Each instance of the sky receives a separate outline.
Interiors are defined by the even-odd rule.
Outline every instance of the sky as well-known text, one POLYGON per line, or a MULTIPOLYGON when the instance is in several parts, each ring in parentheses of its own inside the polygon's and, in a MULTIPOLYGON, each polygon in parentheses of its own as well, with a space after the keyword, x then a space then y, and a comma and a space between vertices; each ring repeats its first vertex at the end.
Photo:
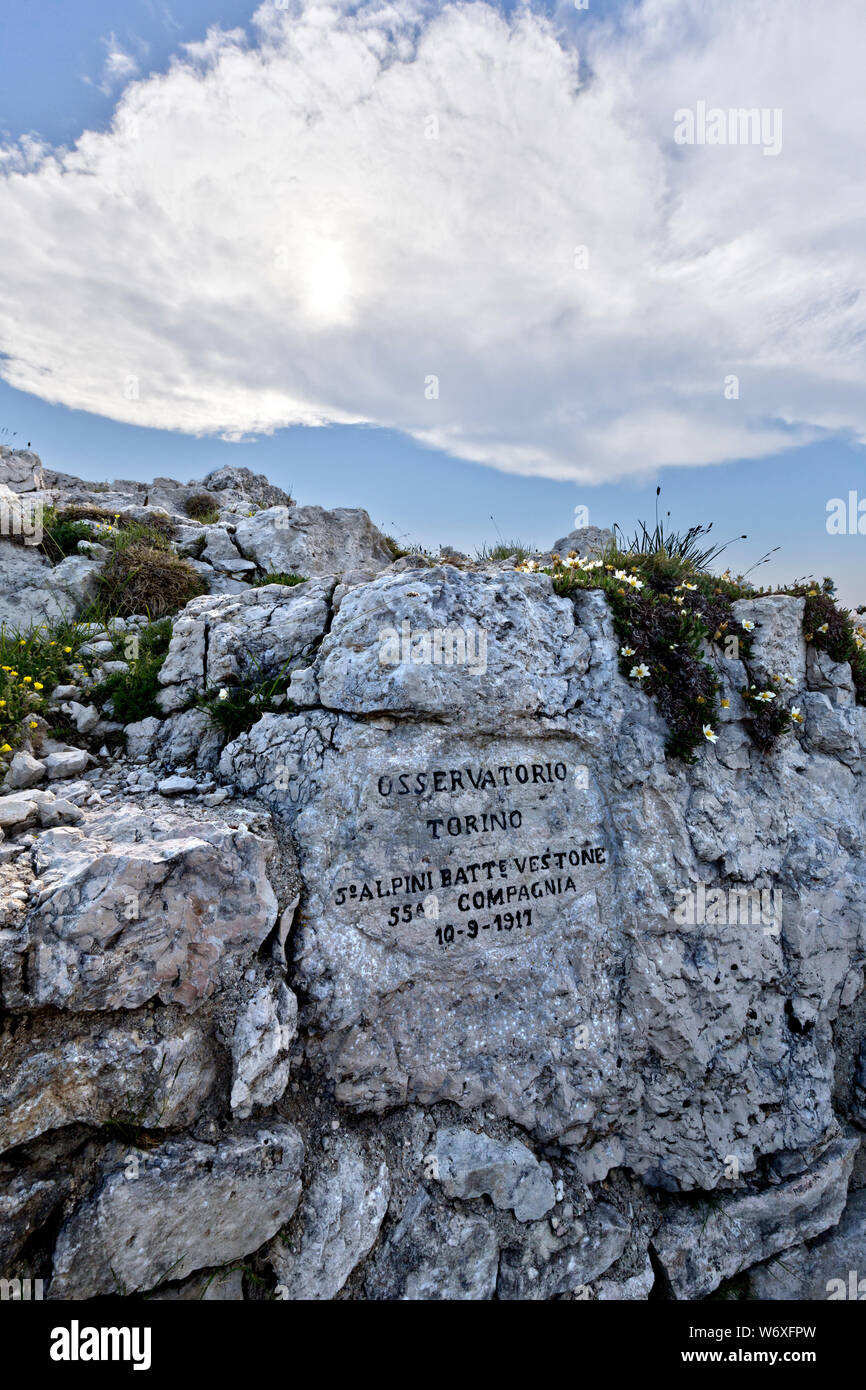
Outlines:
POLYGON ((762 0, 483 4, 206 0, 8 0, 0 9, 0 207, 0 442, 33 445, 47 466, 91 479, 199 476, 228 462, 262 471, 305 504, 360 506, 402 543, 468 550, 505 539, 548 546, 572 528, 577 507, 596 525, 653 523, 656 501, 678 527, 712 521, 716 539, 738 536, 723 562, 763 583, 833 574, 847 604, 866 602, 864 183, 866 33, 857 0, 762 0), (828 533, 828 505, 851 498, 845 534, 828 533))

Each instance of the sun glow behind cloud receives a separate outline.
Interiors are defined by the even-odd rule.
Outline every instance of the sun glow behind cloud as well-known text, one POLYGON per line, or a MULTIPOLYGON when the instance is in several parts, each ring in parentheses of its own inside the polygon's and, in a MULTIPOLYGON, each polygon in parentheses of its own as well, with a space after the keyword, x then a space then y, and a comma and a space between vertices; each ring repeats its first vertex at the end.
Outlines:
POLYGON ((73 151, 5 152, 0 230, 0 372, 12 385, 65 405, 144 425, 234 437, 295 423, 370 422, 400 429, 435 448, 510 471, 592 481, 678 464, 764 456, 831 431, 865 436, 862 169, 864 140, 861 19, 854 0, 801 9, 792 25, 783 7, 760 0, 733 0, 714 13, 696 0, 647 0, 614 30, 595 26, 580 69, 572 13, 567 33, 526 8, 508 19, 479 0, 439 8, 297 2, 289 10, 261 6, 256 41, 216 30, 183 51, 168 73, 128 85, 108 134, 85 133, 73 151), (781 108, 785 135, 778 158, 749 147, 681 147, 673 139, 674 111, 705 99, 712 105, 781 108), (726 400, 723 382, 734 373, 739 397, 726 400))

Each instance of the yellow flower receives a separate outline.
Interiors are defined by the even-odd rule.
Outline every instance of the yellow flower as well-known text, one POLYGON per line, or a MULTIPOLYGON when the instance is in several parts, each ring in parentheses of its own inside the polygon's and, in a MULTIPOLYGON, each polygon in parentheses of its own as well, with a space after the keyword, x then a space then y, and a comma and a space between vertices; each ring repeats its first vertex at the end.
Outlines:
POLYGON ((19 646, 26 646, 27 644, 26 639, 19 639, 19 646))
POLYGON ((49 646, 53 646, 56 645, 56 641, 55 640, 51 640, 53 641, 49 642, 49 646))
POLYGON ((6 701, 2 699, 0 699, 0 707, 5 707, 6 705, 6 701))
POLYGON ((0 752, 5 753, 12 752, 11 747, 8 743, 4 743, 0 748, 0 752))
POLYGON ((725 698, 721 700, 721 707, 726 709, 730 707, 730 700, 725 698))
POLYGON ((44 688, 43 684, 39 682, 34 682, 34 689, 38 691, 44 688))
POLYGON ((29 721, 29 727, 34 730, 38 728, 38 721, 29 721))
POLYGON ((72 648, 69 646, 65 646, 63 649, 64 653, 69 654, 72 652, 72 648))
POLYGON ((32 682, 32 676, 25 676, 21 679, 23 684, 27 684, 32 682))

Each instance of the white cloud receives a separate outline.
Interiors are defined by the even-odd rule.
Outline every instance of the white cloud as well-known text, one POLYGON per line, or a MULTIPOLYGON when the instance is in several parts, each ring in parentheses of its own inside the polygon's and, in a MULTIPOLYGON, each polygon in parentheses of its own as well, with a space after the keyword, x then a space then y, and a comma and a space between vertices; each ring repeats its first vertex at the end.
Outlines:
POLYGON ((149 426, 236 436, 290 424, 363 421, 402 429, 434 447, 510 471, 584 480, 615 477, 670 463, 706 464, 737 456, 759 458, 833 430, 865 438, 862 170, 866 106, 858 44, 859 0, 790 7, 767 0, 734 0, 715 8, 696 0, 648 0, 617 26, 584 28, 572 10, 560 29, 525 9, 507 20, 480 1, 437 8, 372 2, 352 15, 347 6, 294 2, 289 10, 261 7, 255 41, 216 29, 184 51, 167 74, 136 82, 124 92, 108 134, 86 133, 72 152, 46 153, 21 173, 6 159, 0 225, 0 372, 12 385, 69 406, 149 426), (770 159, 756 146, 677 146, 673 112, 697 104, 783 110, 783 151, 770 159), (739 378, 739 399, 724 399, 725 377, 739 378), (438 399, 424 393, 428 377, 438 377, 438 399), (575 40, 587 36, 580 70, 575 40))
MULTIPOLYGON (((123 47, 113 32, 101 41, 106 49, 101 81, 98 88, 107 96, 140 73, 137 59, 123 47)), ((139 47, 148 47, 139 41, 139 47)))

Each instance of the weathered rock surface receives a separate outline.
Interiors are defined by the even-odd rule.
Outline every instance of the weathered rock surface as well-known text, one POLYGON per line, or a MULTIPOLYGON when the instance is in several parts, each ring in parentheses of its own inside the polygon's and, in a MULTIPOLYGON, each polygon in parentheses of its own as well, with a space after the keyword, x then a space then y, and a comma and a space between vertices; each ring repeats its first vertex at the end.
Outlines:
POLYGON ((555 1192, 548 1165, 539 1163, 532 1151, 518 1141, 502 1142, 464 1128, 450 1127, 438 1130, 435 1152, 435 1173, 443 1191, 450 1197, 471 1198, 488 1195, 498 1209, 511 1208, 519 1221, 539 1220, 554 1206, 555 1192))
POLYGON ((713 1205, 702 1201, 672 1210, 653 1239, 655 1251, 677 1299, 700 1299, 714 1290, 723 1280, 791 1246, 802 1244, 837 1224, 845 1207, 847 1187, 859 1140, 844 1135, 832 1143, 816 1164, 794 1178, 762 1191, 718 1195, 713 1205))
POLYGON ((466 1216, 435 1200, 423 1187, 410 1198, 402 1217, 371 1264, 367 1292, 370 1299, 451 1301, 485 1300, 492 1298, 495 1290, 498 1266, 498 1241, 492 1225, 482 1216, 466 1216))
POLYGON ((749 1296, 754 1299, 773 1301, 785 1300, 812 1301, 866 1300, 866 1190, 860 1190, 850 1195, 838 1223, 814 1240, 785 1250, 783 1254, 753 1268, 749 1275, 749 1296))
POLYGON ((366 568, 381 569, 390 564, 393 558, 381 534, 371 521, 366 511, 359 508, 339 508, 331 511, 315 506, 277 506, 260 511, 238 523, 234 540, 243 555, 254 560, 264 573, 293 573, 308 576, 341 574, 346 571, 366 568))
MULTIPOLYGON (((582 594, 574 607, 551 596, 543 575, 469 576, 445 569, 383 577, 347 595, 313 666, 322 702, 342 711, 266 716, 223 752, 220 767, 243 791, 258 791, 293 830, 307 889, 295 953, 296 978, 308 1001, 304 1023, 344 1105, 375 1111, 408 1101, 490 1105, 540 1138, 572 1145, 588 1181, 624 1164, 669 1191, 723 1184, 727 1154, 751 1172, 760 1154, 814 1144, 833 1127, 831 1021, 862 986, 866 865, 854 773, 790 738, 761 762, 706 748, 694 769, 664 759, 665 729, 648 699, 620 678, 607 608, 600 594, 582 594), (473 621, 489 632, 486 676, 421 667, 417 685, 401 682, 378 661, 380 622, 423 598, 423 625, 454 620, 449 599, 474 584, 473 621), (676 920, 678 901, 701 886, 725 906, 701 920, 676 920), (514 635, 521 612, 526 636, 532 628, 533 662, 514 635), (378 712, 377 720, 345 716, 345 708, 378 712), (499 693, 513 696, 507 731, 499 693), (548 696, 538 682, 549 652, 548 696)), ((797 672, 800 607, 786 598, 767 610, 773 640, 797 672)), ((866 746, 864 710, 848 710, 859 747, 866 746)))
POLYGON ((298 1007, 296 997, 282 983, 274 989, 265 984, 253 995, 238 1017, 232 1041, 233 1080, 231 1094, 231 1108, 239 1118, 247 1118, 255 1106, 271 1106, 283 1095, 289 1078, 289 1046, 296 1033, 298 1007))
POLYGON ((583 558, 599 557, 614 540, 614 534, 610 529, 591 526, 577 528, 555 542, 551 548, 551 554, 558 554, 564 558, 571 552, 575 552, 583 558))
POLYGON ((94 1193, 77 1208, 58 1236, 49 1296, 55 1299, 89 1298, 95 1295, 149 1289, 166 1280, 179 1281, 197 1269, 226 1264, 263 1245, 293 1213, 299 1198, 303 1143, 295 1127, 284 1124, 245 1128, 208 1145, 191 1140, 167 1141, 159 1148, 132 1155, 116 1149, 105 1161, 94 1193))
POLYGON ((36 870, 43 885, 39 901, 11 942, 0 943, 0 974, 6 1006, 17 1010, 49 1005, 77 1011, 136 1008, 154 996, 191 1008, 212 992, 220 966, 231 959, 241 962, 255 951, 276 921, 277 903, 266 873, 269 842, 241 828, 233 830, 221 824, 186 823, 182 816, 148 817, 127 809, 94 815, 83 829, 60 828, 43 834, 36 850, 36 870))
MULTIPOLYGON (((25 540, 25 510, 73 504, 164 526, 210 589, 175 618, 157 706, 162 714, 126 725, 94 689, 105 674, 126 675, 136 656, 113 642, 148 627, 145 615, 95 622, 42 714, 27 720, 0 799, 0 1273, 54 1272, 53 1298, 145 1291, 162 1299, 585 1299, 703 1298, 736 1274, 760 1297, 802 1297, 860 1297, 865 1153, 842 1123, 865 1128, 866 722, 850 666, 816 651, 803 632, 804 600, 769 594, 737 602, 732 633, 752 631, 752 654, 705 650, 728 702, 692 766, 665 755, 668 727, 638 681, 623 678, 610 609, 599 591, 556 597, 549 577, 500 564, 411 555, 396 562, 365 512, 302 507, 245 469, 219 469, 202 483, 116 481, 103 487, 35 470, 10 491, 0 459, 0 506, 22 521, 15 541, 0 537, 0 618, 75 613, 94 591, 109 532, 54 567, 25 540), (198 698, 251 690, 279 680, 279 705, 234 741, 198 698), (804 715, 768 752, 758 747, 743 687, 759 681, 804 715), (300 585, 248 587, 267 570, 309 575, 300 585), (193 522, 186 507, 203 490, 219 521, 193 522)), ((594 555, 610 535, 588 527, 556 545, 594 555)))
POLYGON ((529 1301, 550 1299, 561 1294, 582 1290, 613 1264, 623 1252, 628 1238, 629 1224, 619 1212, 608 1203, 599 1202, 559 1233, 553 1230, 548 1222, 538 1222, 529 1227, 525 1242, 518 1246, 510 1245, 503 1249, 499 1272, 498 1295, 499 1299, 529 1301))
POLYGON ((345 595, 315 664, 322 705, 353 714, 383 712, 455 723, 465 730, 493 731, 526 718, 563 713, 571 707, 576 683, 589 664, 589 641, 575 621, 572 602, 554 597, 549 577, 505 572, 498 574, 467 574, 449 565, 422 572, 390 574, 345 595))
POLYGON ((287 1239, 274 1240, 267 1257, 277 1281, 277 1297, 286 1300, 332 1300, 374 1244, 388 1206, 391 1188, 387 1164, 370 1156, 358 1140, 343 1135, 333 1156, 326 1158, 307 1189, 287 1239))
POLYGON ((13 449, 6 446, 0 446, 0 482, 17 494, 41 490, 45 485, 42 464, 39 455, 28 449, 13 449))
POLYGON ((179 1127, 195 1122, 215 1081, 217 1069, 213 1042, 191 1022, 162 1034, 155 1019, 147 1018, 124 1024, 100 1017, 61 1021, 36 1019, 31 1026, 3 1039, 0 1051, 0 1151, 77 1122, 98 1125, 125 1119, 148 1128, 179 1127))
POLYGON ((160 705, 167 712, 182 708, 198 693, 248 680, 256 685, 308 663, 330 620, 329 602, 336 580, 332 578, 316 579, 294 586, 269 586, 234 596, 210 596, 193 600, 174 624, 170 648, 160 673, 160 705))

